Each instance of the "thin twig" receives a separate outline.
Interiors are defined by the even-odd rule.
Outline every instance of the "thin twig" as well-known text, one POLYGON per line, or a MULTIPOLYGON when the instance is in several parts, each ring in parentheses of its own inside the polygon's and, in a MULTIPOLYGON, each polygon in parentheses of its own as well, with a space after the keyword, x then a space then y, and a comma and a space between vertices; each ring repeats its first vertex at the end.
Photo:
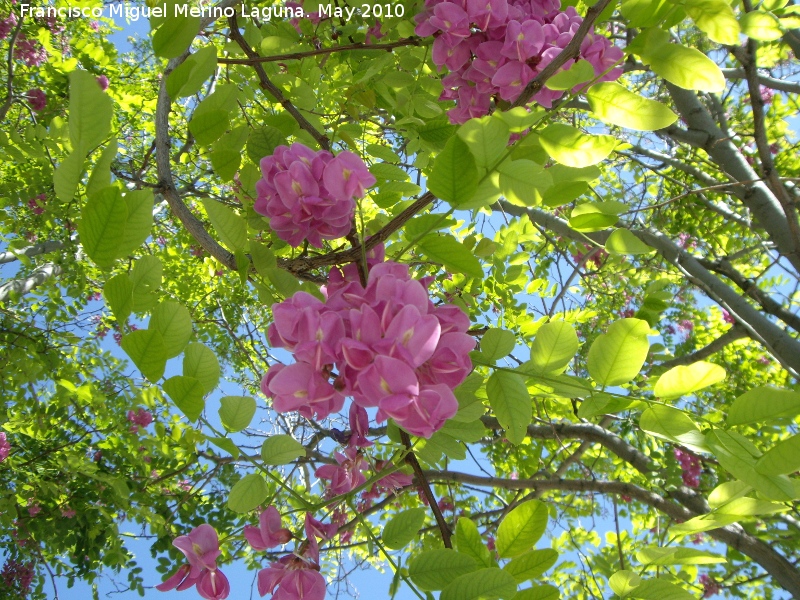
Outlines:
POLYGON ((354 50, 381 50, 390 51, 396 48, 408 46, 418 46, 423 45, 423 39, 418 37, 411 37, 389 43, 368 45, 364 43, 357 43, 306 51, 267 56, 259 56, 249 57, 245 59, 229 58, 219 58, 217 63, 224 64, 252 65, 262 63, 287 61, 290 60, 297 60, 310 57, 354 50))
POLYGON ((417 480, 420 485, 432 511, 440 531, 445 548, 452 548, 451 533, 447 524, 443 516, 423 470, 420 465, 413 450, 409 434, 401 429, 400 431, 401 440, 408 450, 405 460, 411 465, 417 480))

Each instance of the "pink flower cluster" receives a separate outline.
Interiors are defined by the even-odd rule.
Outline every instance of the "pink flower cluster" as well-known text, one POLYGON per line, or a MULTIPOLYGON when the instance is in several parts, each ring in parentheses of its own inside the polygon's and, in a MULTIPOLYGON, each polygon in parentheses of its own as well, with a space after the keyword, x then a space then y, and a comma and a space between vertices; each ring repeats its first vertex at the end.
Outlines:
POLYGON ((15 14, 12 11, 6 18, 0 21, 0 40, 3 40, 7 38, 17 23, 17 19, 15 14))
MULTIPOLYGON (((456 100, 457 106, 448 112, 451 123, 460 123, 489 113, 492 98, 497 96, 509 102, 515 101, 526 86, 555 58, 574 36, 583 19, 572 6, 560 12, 560 0, 425 0, 425 11, 417 16, 416 34, 422 36, 436 36, 433 46, 432 57, 437 66, 447 68, 451 73, 443 79, 444 90, 440 100, 456 100)), ((622 73, 622 69, 612 66, 623 58, 623 52, 602 35, 589 33, 581 44, 580 57, 590 63, 601 81, 616 80, 622 73)), ((541 106, 548 107, 565 92, 543 89, 533 97, 541 106)), ((562 69, 567 69, 577 61, 569 59, 562 69)))
POLYGON ((0 462, 2 462, 10 455, 11 446, 8 440, 5 432, 0 432, 0 462))
POLYGON ((273 406, 279 412, 297 411, 306 418, 323 418, 342 409, 345 397, 350 395, 361 408, 378 407, 376 421, 393 420, 411 434, 428 438, 456 413, 458 405, 452 390, 463 381, 471 369, 470 353, 476 342, 467 333, 469 319, 457 306, 446 304, 435 306, 429 298, 425 282, 411 278, 408 266, 390 261, 383 262, 383 247, 373 251, 366 289, 360 282, 356 264, 347 265, 343 271, 334 268, 329 276, 324 302, 307 293, 299 292, 289 299, 272 307, 274 319, 268 330, 269 344, 292 351, 297 362, 291 365, 275 364, 266 373, 260 385, 264 394, 274 399, 273 406))
POLYGON ((127 413, 127 418, 131 425, 129 429, 132 433, 138 433, 141 428, 145 428, 153 422, 153 418, 151 413, 143 408, 140 408, 136 411, 130 410, 127 413))
POLYGON ((721 586, 712 578, 708 574, 703 574, 699 577, 699 581, 703 588, 703 598, 708 598, 721 592, 722 590, 721 586))
POLYGON ((200 596, 208 600, 221 600, 228 597, 230 590, 229 582, 223 573, 217 568, 216 561, 221 554, 217 532, 207 523, 194 528, 187 536, 179 536, 173 541, 173 545, 183 553, 189 563, 180 567, 177 572, 164 582, 155 587, 160 591, 169 591, 175 589, 181 591, 195 585, 200 596))
POLYGON ((3 589, 7 590, 10 594, 14 592, 18 593, 20 598, 26 598, 30 590, 34 575, 34 569, 31 563, 24 564, 13 559, 9 559, 4 563, 2 571, 0 571, 0 579, 3 583, 3 589))
POLYGON ((17 39, 14 53, 14 57, 23 61, 28 67, 38 67, 47 59, 47 52, 37 41, 26 38, 24 34, 20 33, 17 39))
POLYGON ((32 211, 35 215, 40 215, 44 213, 44 204, 46 200, 46 194, 42 193, 33 198, 29 199, 28 206, 32 211))
POLYGON ((698 488, 700 483, 700 475, 702 471, 702 466, 699 458, 694 455, 675 447, 674 454, 681 467, 682 471, 682 478, 685 485, 694 488, 698 488))
POLYGON ((300 143, 294 143, 291 147, 279 146, 272 155, 262 159, 260 163, 262 175, 256 186, 258 196, 254 206, 255 211, 270 218, 271 227, 281 239, 297 248, 305 240, 315 247, 321 248, 324 240, 338 239, 350 233, 356 204, 354 199, 364 197, 365 189, 377 182, 364 163, 356 154, 345 151, 335 157, 328 151, 314 151, 300 143))
POLYGON ((30 90, 26 93, 26 97, 30 106, 33 111, 38 112, 42 111, 46 107, 47 99, 45 92, 38 88, 30 90))
MULTIPOLYGON (((285 555, 257 573, 257 587, 260 595, 272 594, 273 600, 323 600, 326 593, 326 581, 319 571, 319 545, 318 538, 322 540, 331 540, 337 533, 337 527, 332 524, 325 525, 307 513, 305 519, 305 531, 307 539, 300 547, 298 552, 285 555)), ((269 506, 260 517, 260 531, 252 527, 249 534, 246 526, 245 535, 255 550, 262 550, 283 544, 292 536, 288 530, 280 528, 280 516, 275 507, 269 506), (253 543, 252 537, 257 537, 257 544, 253 543), (270 514, 266 519, 264 514, 270 514)))

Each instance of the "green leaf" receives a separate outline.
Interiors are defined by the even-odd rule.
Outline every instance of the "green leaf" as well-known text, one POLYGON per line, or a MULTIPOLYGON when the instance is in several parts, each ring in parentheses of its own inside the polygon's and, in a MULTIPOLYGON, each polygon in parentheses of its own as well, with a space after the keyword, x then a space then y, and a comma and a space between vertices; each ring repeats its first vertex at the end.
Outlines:
MULTIPOLYGON (((91 196, 102 189, 111 185, 111 174, 110 167, 118 152, 118 145, 116 137, 112 139, 103 151, 100 157, 95 164, 86 187, 86 195, 91 196)), ((74 191, 80 176, 80 172, 76 173, 77 178, 70 194, 70 199, 74 195, 74 191)))
POLYGON ((205 407, 203 386, 199 380, 193 377, 175 375, 166 380, 163 385, 163 389, 169 396, 175 404, 191 422, 197 421, 205 407))
POLYGON ((382 534, 382 539, 385 546, 391 549, 398 550, 403 548, 416 538, 418 533, 422 526, 426 515, 426 508, 419 507, 400 512, 391 519, 389 521, 384 528, 382 534))
POLYGON ((680 587, 663 579, 650 579, 641 582, 635 589, 630 592, 629 597, 645 600, 695 600, 695 596, 689 593, 680 587))
POLYGON ((169 96, 174 100, 178 98, 191 96, 200 91, 205 81, 215 73, 217 66, 217 50, 213 44, 200 49, 191 55, 168 76, 166 86, 169 96))
POLYGON ((240 455, 240 450, 230 438, 220 437, 208 437, 207 440, 213 444, 231 455, 234 459, 238 459, 240 455))
POLYGON ((133 310, 137 312, 142 312, 148 310, 155 304, 156 298, 155 292, 159 289, 161 283, 163 267, 158 257, 146 255, 136 261, 131 276, 134 285, 133 292, 133 310))
POLYGON ((719 555, 702 550, 692 548, 672 547, 649 547, 641 550, 636 553, 637 560, 645 566, 695 565, 704 564, 714 564, 728 562, 725 558, 719 555))
POLYGON ((773 514, 786 511, 790 508, 783 504, 747 497, 742 497, 736 499, 717 508, 716 513, 724 515, 745 516, 753 516, 773 514))
POLYGON ((483 280, 483 270, 479 260, 461 243, 448 233, 443 235, 430 235, 419 241, 417 248, 431 260, 443 265, 449 272, 462 273, 478 280, 483 280))
POLYGON ((259 164, 262 158, 272 155, 277 147, 286 144, 286 136, 278 129, 271 126, 266 126, 252 130, 248 139, 246 152, 251 161, 257 165, 259 164))
POLYGON ((639 422, 641 429, 656 437, 681 445, 696 452, 704 452, 708 450, 705 444, 705 438, 691 418, 679 410, 668 406, 654 405, 643 411, 639 422))
POLYGON ((621 13, 633 27, 653 27, 663 20, 669 12, 675 12, 676 4, 671 0, 622 0, 620 8, 621 13))
POLYGON ((468 518, 464 517, 460 517, 457 522, 456 527, 456 533, 454 541, 456 550, 460 553, 470 556, 480 565, 487 567, 492 567, 496 566, 496 562, 485 544, 474 522, 468 518))
POLYGON ((481 338, 480 347, 482 357, 489 361, 495 361, 506 356, 512 352, 516 344, 516 338, 512 332, 504 329, 491 328, 485 332, 481 338))
POLYGON ((158 332, 149 329, 133 331, 123 336, 121 342, 121 347, 133 361, 136 366, 150 382, 155 383, 163 376, 167 358, 166 351, 162 337, 158 332))
POLYGON ((596 392, 592 397, 584 399, 578 410, 578 417, 584 419, 589 419, 595 416, 607 414, 613 414, 626 409, 633 403, 632 399, 621 398, 609 395, 601 392, 596 392))
POLYGON ((594 68, 590 62, 580 59, 574 63, 567 69, 561 70, 547 80, 544 86, 551 90, 570 90, 582 83, 587 82, 595 78, 594 68))
POLYGON ((619 219, 617 216, 628 208, 623 204, 615 201, 604 201, 579 204, 572 210, 569 221, 569 225, 575 230, 585 232, 592 232, 606 229, 616 224, 619 219))
POLYGON ((740 481, 730 481, 717 486, 708 497, 708 503, 711 508, 717 508, 733 500, 744 496, 752 490, 752 486, 740 481))
POLYGON ((75 195, 83 173, 83 169, 85 161, 85 154, 81 149, 76 148, 64 159, 55 170, 53 177, 54 188, 57 198, 64 203, 70 203, 75 195))
POLYGON ((128 191, 123 198, 127 207, 127 217, 125 228, 124 237, 118 241, 119 247, 115 256, 120 258, 128 255, 141 246, 149 236, 152 228, 154 199, 152 189, 128 191))
POLYGON ((552 179, 550 175, 543 167, 532 161, 523 159, 511 161, 507 160, 500 164, 497 170, 499 174, 499 183, 503 196, 512 204, 519 206, 536 206, 541 203, 543 192, 552 186, 552 179))
POLYGON ((511 575, 498 568, 485 568, 472 573, 465 574, 457 578, 444 589, 440 596, 440 600, 480 600, 511 599, 516 593, 516 583, 511 575))
POLYGON ((103 294, 107 304, 111 310, 118 323, 121 325, 127 322, 127 318, 131 313, 133 306, 133 284, 129 276, 123 273, 115 276, 108 280, 104 287, 103 294))
POLYGON ((632 571, 626 570, 621 570, 612 575, 609 579, 609 585, 614 593, 621 598, 624 598, 629 596, 633 590, 641 584, 641 579, 637 574, 632 571))
POLYGON ((740 517, 732 515, 717 515, 712 513, 702 515, 691 519, 685 522, 673 526, 669 529, 670 533, 676 537, 690 535, 726 526, 741 520, 740 517))
POLYGON ((202 202, 214 228, 225 245, 232 251, 241 250, 246 250, 247 242, 247 224, 246 220, 237 214, 230 208, 217 201, 210 199, 204 199, 202 202))
POLYGON ((507 111, 499 112, 495 112, 494 115, 503 120, 507 125, 511 133, 520 133, 528 129, 543 118, 547 112, 541 109, 528 110, 526 107, 516 107, 507 111))
POLYGON ((613 231, 607 240, 605 246, 606 250, 611 254, 624 255, 634 255, 655 253, 656 249, 650 247, 627 229, 621 228, 613 231))
POLYGON ((779 442, 756 461, 756 470, 760 473, 766 475, 780 475, 793 473, 800 470, 800 433, 779 442))
POLYGON ((226 396, 221 399, 221 405, 219 411, 220 420, 227 431, 232 432, 237 432, 242 430, 249 426, 256 411, 256 401, 252 397, 236 396, 226 396))
POLYGON ((597 118, 604 122, 638 131, 653 131, 667 127, 678 120, 678 116, 660 102, 649 100, 624 88, 619 84, 610 81, 593 85, 586 95, 593 112, 597 118))
POLYGON ((647 356, 649 348, 649 343, 647 338, 650 328, 646 321, 631 318, 627 318, 615 322, 609 327, 607 333, 599 336, 592 344, 587 359, 587 367, 590 375, 598 384, 604 387, 621 385, 630 382, 640 371, 647 356))
POLYGON ((172 301, 163 301, 153 310, 151 319, 148 328, 159 332, 162 337, 167 358, 175 357, 182 352, 192 335, 192 320, 189 311, 182 304, 172 301))
POLYGON ((523 441, 532 418, 532 402, 523 378, 517 374, 506 371, 496 370, 490 377, 487 383, 487 394, 489 403, 501 426, 505 429, 507 438, 514 444, 519 444, 523 441))
POLYGON ((198 17, 176 15, 168 9, 168 18, 155 32, 152 39, 153 50, 156 55, 163 58, 176 58, 186 51, 200 30, 202 20, 198 17))
POLYGON ((229 495, 227 504, 228 508, 237 513, 246 513, 252 511, 264 502, 267 498, 269 494, 269 489, 267 483, 260 474, 249 474, 238 481, 231 490, 229 495))
POLYGON ((408 568, 409 575, 413 582, 423 591, 429 591, 440 590, 444 588, 457 578, 477 570, 479 566, 472 557, 449 549, 438 549, 420 553, 410 561, 408 568))
POLYGON ((100 88, 96 80, 96 76, 82 70, 74 70, 69 75, 69 92, 70 96, 69 107, 69 133, 74 152, 83 154, 82 159, 87 153, 106 139, 111 132, 111 120, 113 112, 113 102, 109 95, 100 88))
POLYGON ((517 593, 511 600, 558 600, 560 596, 558 588, 549 584, 543 584, 520 590, 517 593))
POLYGON ((734 401, 728 413, 727 421, 728 425, 742 425, 788 417, 794 417, 800 413, 800 393, 768 387, 758 387, 747 392, 734 401))
POLYGON ((743 33, 753 40, 768 42, 780 39, 783 35, 779 19, 772 13, 757 9, 743 14, 739 20, 743 33))
POLYGON ((213 110, 196 111, 189 123, 189 129, 199 144, 204 145, 209 145, 221 137, 227 130, 230 123, 230 119, 228 111, 221 109, 211 109, 213 110))
POLYGON ((497 117, 490 115, 484 117, 471 119, 462 125, 457 132, 458 137, 466 144, 475 160, 476 166, 487 168, 493 166, 507 148, 510 135, 509 129, 505 122, 497 117))
POLYGON ((671 43, 655 45, 655 49, 641 58, 649 62, 651 69, 658 75, 677 86, 685 89, 701 91, 712 93, 719 93, 725 90, 726 83, 720 68, 709 58, 698 50, 671 43))
POLYGON ((557 162, 570 167, 585 167, 596 164, 607 158, 617 145, 617 140, 612 136, 587 134, 566 124, 553 123, 539 133, 539 140, 542 146, 557 162))
POLYGON ((655 397, 666 399, 671 399, 690 394, 715 384, 726 379, 726 370, 717 364, 701 361, 687 366, 677 366, 664 373, 658 380, 654 388, 655 397))
POLYGON ((446 201, 452 205, 457 206, 471 199, 478 186, 479 177, 475 159, 466 143, 457 135, 451 137, 444 148, 435 159, 431 173, 427 180, 427 186, 429 191, 439 198, 446 201))
POLYGON ((738 45, 740 28, 730 3, 725 0, 693 0, 682 5, 700 30, 707 34, 712 41, 725 45, 738 45))
POLYGON ((447 142, 451 139, 457 128, 449 122, 448 116, 443 116, 436 118, 426 120, 425 124, 419 127, 417 131, 421 139, 428 143, 435 149, 444 148, 447 142))
POLYGON ((499 526, 497 532, 496 547, 498 554, 501 558, 512 558, 529 551, 532 547, 541 537, 546 529, 548 518, 548 508, 542 501, 532 500, 521 504, 508 513, 499 526))
POLYGON ((518 584, 530 580, 536 579, 555 564, 558 558, 558 554, 555 550, 549 549, 543 549, 539 550, 531 550, 512 559, 509 563, 505 565, 504 570, 513 576, 515 580, 518 584))
POLYGON ((552 321, 541 326, 537 331, 531 347, 529 363, 536 374, 543 374, 562 371, 574 357, 578 351, 580 346, 577 335, 572 325, 563 321, 552 321))
POLYGON ((118 256, 120 241, 126 237, 126 224, 128 216, 128 208, 117 187, 109 186, 88 199, 81 211, 81 219, 77 227, 81 242, 87 255, 101 268, 111 267, 118 256))
POLYGON ((227 148, 219 148, 213 150, 210 155, 211 164, 213 169, 220 177, 224 181, 231 181, 238 170, 241 163, 241 154, 238 150, 227 148))
POLYGON ((194 342, 186 346, 182 366, 184 375, 198 379, 203 387, 204 393, 209 393, 215 389, 218 383, 221 373, 218 361, 214 352, 202 343, 194 342))
POLYGON ((722 467, 736 478, 750 485, 767 499, 779 501, 788 501, 795 498, 795 489, 790 479, 783 475, 770 476, 759 473, 755 467, 756 461, 746 439, 734 432, 728 432, 721 430, 715 430, 706 434, 706 444, 713 453, 722 467))
POLYGON ((296 459, 306 455, 306 449, 291 436, 283 434, 269 436, 262 445, 261 454, 263 462, 269 465, 279 465, 288 464, 296 459))

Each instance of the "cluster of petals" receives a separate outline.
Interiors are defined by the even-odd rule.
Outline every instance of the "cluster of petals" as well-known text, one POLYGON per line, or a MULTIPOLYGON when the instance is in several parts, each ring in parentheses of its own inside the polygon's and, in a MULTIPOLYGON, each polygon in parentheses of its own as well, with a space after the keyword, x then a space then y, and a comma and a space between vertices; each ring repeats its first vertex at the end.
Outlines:
POLYGON ((127 420, 131 423, 130 430, 133 433, 138 432, 140 428, 145 428, 154 422, 153 421, 152 413, 140 407, 137 411, 129 410, 127 413, 127 420))
POLYGON ((175 589, 182 591, 194 585, 201 597, 210 600, 221 600, 227 598, 230 592, 230 585, 224 574, 217 568, 216 561, 221 554, 217 532, 207 523, 194 528, 187 536, 179 536, 173 541, 173 545, 183 553, 189 563, 180 567, 177 572, 164 582, 155 587, 160 591, 169 591, 175 589))
POLYGON ((254 550, 261 551, 285 544, 292 538, 292 533, 287 529, 282 527, 281 518, 280 514, 274 506, 270 506, 262 512, 259 518, 259 526, 257 527, 250 525, 245 526, 243 533, 245 538, 254 550))
POLYGON ((349 234, 355 210, 355 199, 363 197, 366 189, 375 183, 376 179, 368 170, 364 162, 355 153, 344 151, 335 156, 326 151, 314 151, 300 143, 294 143, 291 147, 279 146, 272 155, 262 159, 260 163, 262 175, 256 186, 258 196, 253 209, 270 219, 270 226, 280 238, 296 248, 306 240, 315 247, 321 248, 324 240, 336 239, 349 234))
MULTIPOLYGON (((513 103, 525 88, 562 50, 573 38, 583 19, 572 6, 560 12, 560 0, 425 0, 425 11, 416 17, 416 35, 435 36, 432 53, 433 62, 439 67, 445 67, 451 72, 443 79, 444 91, 439 99, 456 101, 456 107, 447 113, 452 123, 459 123, 489 114, 492 99, 498 97, 513 103)), ((590 32, 581 43, 579 58, 586 60, 593 66, 596 76, 603 81, 616 80, 623 70, 612 66, 623 58, 623 52, 603 36, 590 32)), ((539 104, 548 108, 565 92, 542 89, 532 98, 539 104)), ((562 69, 567 69, 577 60, 568 60, 562 69)))
POLYGON ((4 19, 0 20, 0 40, 3 40, 7 38, 17 23, 17 19, 15 14, 12 12, 4 19))
POLYGON ((47 51, 40 45, 38 41, 26 38, 24 34, 20 34, 17 39, 14 51, 14 57, 21 60, 29 67, 38 67, 47 60, 47 51))
POLYGON ((32 110, 36 112, 39 112, 45 109, 47 102, 47 98, 45 92, 39 88, 35 88, 26 93, 26 98, 32 110))
POLYGON ((702 466, 699 458, 694 455, 675 447, 674 455, 681 467, 682 471, 682 479, 685 485, 692 488, 698 488, 700 483, 700 477, 702 470, 702 466))
POLYGON ((6 432, 0 432, 0 462, 2 462, 9 456, 11 448, 11 444, 7 439, 6 432))
MULTIPOLYGON (((303 545, 300 553, 287 554, 257 574, 257 587, 260 595, 272 594, 273 600, 323 600, 326 593, 326 581, 319 571, 319 546, 318 539, 329 540, 335 536, 338 528, 333 524, 324 524, 307 513, 305 520, 305 529, 307 540, 303 545)), ((278 519, 272 524, 273 530, 280 531, 280 516, 274 507, 269 507, 261 516, 270 511, 270 519, 278 519)))
POLYGON ((355 264, 332 270, 323 292, 327 298, 324 302, 307 293, 299 292, 284 302, 273 306, 274 321, 268 329, 269 344, 292 351, 296 362, 290 365, 276 364, 269 369, 262 381, 262 391, 273 400, 273 407, 280 412, 297 411, 306 418, 323 418, 342 409, 345 397, 349 395, 360 408, 377 407, 376 421, 380 422, 390 418, 411 434, 428 438, 456 413, 458 406, 453 391, 472 369, 468 354, 476 343, 467 333, 469 318, 457 307, 449 304, 433 305, 425 285, 430 282, 412 279, 407 265, 383 260, 383 247, 372 252, 366 288, 361 284, 355 264))

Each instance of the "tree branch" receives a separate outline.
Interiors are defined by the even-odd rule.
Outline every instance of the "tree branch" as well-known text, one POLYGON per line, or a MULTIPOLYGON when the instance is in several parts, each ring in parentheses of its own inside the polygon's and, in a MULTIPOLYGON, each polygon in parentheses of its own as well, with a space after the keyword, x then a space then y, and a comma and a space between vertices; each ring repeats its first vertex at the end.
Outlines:
POLYGON ((279 62, 291 60, 297 60, 310 57, 354 50, 365 50, 370 51, 377 50, 390 51, 396 48, 408 46, 416 46, 427 45, 427 41, 421 38, 415 36, 413 37, 401 39, 395 42, 369 45, 364 43, 357 43, 313 50, 268 56, 255 56, 244 59, 228 58, 222 58, 218 59, 218 64, 251 65, 270 62, 279 62))
POLYGON ((600 0, 589 8, 581 24, 570 41, 552 61, 531 81, 526 86, 516 101, 512 103, 511 107, 525 106, 544 86, 547 80, 551 77, 569 60, 579 57, 581 43, 592 28, 595 21, 603 10, 608 6, 611 0, 600 0))
POLYGON ((25 294, 40 286, 50 279, 61 274, 62 270, 61 266, 53 263, 47 263, 34 270, 31 275, 25 278, 15 279, 0 285, 0 302, 4 302, 14 293, 21 295, 25 294))
POLYGON ((715 354, 731 343, 743 338, 748 337, 746 330, 740 326, 734 325, 724 334, 707 345, 691 354, 685 355, 661 362, 659 366, 669 369, 678 366, 689 365, 707 358, 715 354))
POLYGON ((19 256, 25 256, 29 258, 61 249, 65 245, 60 241, 56 241, 50 240, 45 242, 24 248, 16 252, 6 252, 0 253, 0 264, 6 264, 14 261, 19 260, 19 256))
MULTIPOLYGON (((293 116, 300 126, 310 134, 324 150, 330 150, 330 142, 327 136, 317 130, 283 94, 281 90, 270 81, 262 65, 255 61, 252 65, 259 79, 260 87, 270 93, 283 108, 293 116)), ((259 58, 258 53, 251 48, 240 32, 238 26, 236 14, 228 19, 230 28, 230 36, 242 49, 250 60, 259 58)))
MULTIPOLYGON (((655 493, 651 492, 633 484, 613 481, 552 479, 542 480, 516 480, 482 476, 450 471, 425 471, 430 481, 461 483, 480 486, 514 490, 530 489, 539 492, 555 491, 599 493, 604 494, 624 495, 637 500, 662 512, 677 521, 685 521, 701 514, 655 493)), ((740 525, 736 524, 707 531, 709 536, 728 545, 755 561, 779 584, 796 598, 800 598, 800 574, 793 564, 767 544, 750 535, 740 525)))

